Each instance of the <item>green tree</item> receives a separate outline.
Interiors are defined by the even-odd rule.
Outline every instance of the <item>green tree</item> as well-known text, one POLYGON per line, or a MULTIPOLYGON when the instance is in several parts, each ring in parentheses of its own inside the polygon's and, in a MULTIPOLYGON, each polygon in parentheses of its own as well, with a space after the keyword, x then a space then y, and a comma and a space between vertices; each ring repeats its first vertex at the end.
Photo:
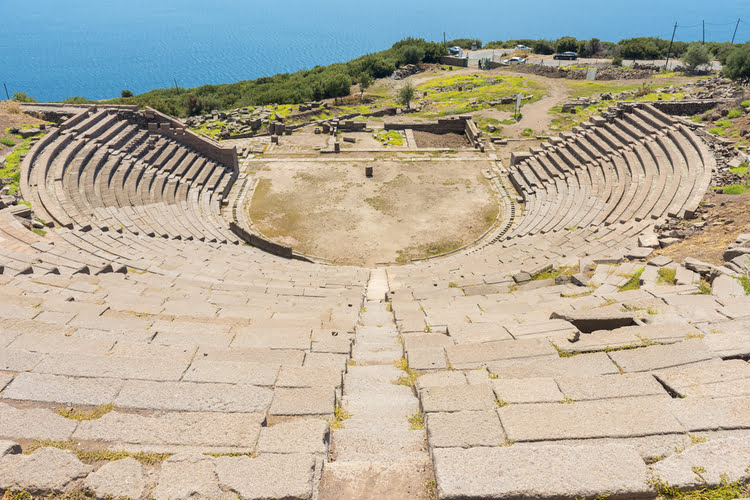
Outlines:
POLYGON ((325 80, 325 87, 326 97, 332 97, 337 98, 349 95, 352 82, 350 77, 344 73, 334 73, 325 80))
POLYGON ((691 71, 695 71, 700 66, 706 65, 710 63, 711 59, 710 53, 706 47, 699 43, 692 43, 682 56, 681 60, 691 71))
POLYGON ((557 40, 556 47, 556 51, 559 53, 571 51, 576 51, 578 47, 578 43, 576 38, 570 36, 566 36, 557 40))
POLYGON ((130 98, 134 96, 133 92, 127 89, 123 89, 121 92, 121 97, 124 98, 130 98))
POLYGON ((362 102, 364 93, 367 89, 371 87, 374 82, 373 77, 368 73, 364 73, 359 77, 360 99, 362 102))
POLYGON ((406 64, 416 64, 421 63, 425 55, 425 51, 420 47, 415 45, 411 45, 403 48, 402 53, 403 58, 406 64))
POLYGON ((728 55, 724 69, 725 75, 731 79, 746 82, 750 79, 750 43, 747 43, 733 51, 728 55))
POLYGON ((26 102, 30 103, 37 102, 33 97, 29 96, 24 92, 14 92, 12 99, 13 100, 19 102, 26 102))
POLYGON ((396 102, 401 105, 410 108, 410 103, 415 97, 416 90, 411 82, 408 81, 398 90, 396 98, 396 102))
POLYGON ((554 54, 555 50, 555 45, 551 41, 547 40, 535 40, 531 46, 535 54, 548 55, 554 54))

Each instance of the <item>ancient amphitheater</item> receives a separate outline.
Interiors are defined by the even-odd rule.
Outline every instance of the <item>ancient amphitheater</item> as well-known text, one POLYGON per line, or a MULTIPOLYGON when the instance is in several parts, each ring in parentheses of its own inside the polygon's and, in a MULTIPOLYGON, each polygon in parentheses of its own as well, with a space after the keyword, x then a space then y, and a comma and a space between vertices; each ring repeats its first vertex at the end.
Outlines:
MULTIPOLYGON (((450 255, 404 265, 369 269, 328 265, 275 255, 247 244, 236 210, 242 191, 236 150, 196 136, 175 120, 151 110, 97 106, 77 109, 39 140, 22 162, 21 193, 48 227, 44 237, 25 228, 28 206, 11 206, 0 211, 0 371, 0 489, 74 498, 228 498, 267 499, 395 498, 652 498, 670 488, 693 489, 748 478, 750 450, 750 301, 733 275, 742 261, 723 267, 687 265, 652 255, 653 225, 669 217, 693 216, 709 185, 716 161, 702 139, 682 122, 647 104, 624 103, 527 153, 515 153, 507 166, 486 152, 502 206, 500 220, 480 242, 450 255), (530 279, 560 268, 575 268, 569 280, 530 279), (701 277, 713 281, 713 295, 699 294, 701 277), (639 286, 620 291, 633 278, 639 286)), ((734 247, 744 257, 750 236, 741 235, 734 247)))

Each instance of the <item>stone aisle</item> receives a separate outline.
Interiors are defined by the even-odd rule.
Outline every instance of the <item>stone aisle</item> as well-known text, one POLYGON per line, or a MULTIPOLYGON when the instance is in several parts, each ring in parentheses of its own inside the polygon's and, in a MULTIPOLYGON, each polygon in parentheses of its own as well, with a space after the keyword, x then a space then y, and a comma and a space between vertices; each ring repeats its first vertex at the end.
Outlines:
POLYGON ((347 499, 378 499, 431 498, 433 481, 431 463, 426 450, 426 438, 424 429, 413 429, 409 418, 419 413, 419 402, 411 387, 394 383, 406 373, 397 367, 404 354, 399 334, 385 298, 389 289, 385 269, 373 269, 370 274, 365 305, 357 327, 352 359, 344 380, 343 410, 351 416, 342 422, 343 428, 332 429, 329 461, 324 468, 318 500, 347 499))

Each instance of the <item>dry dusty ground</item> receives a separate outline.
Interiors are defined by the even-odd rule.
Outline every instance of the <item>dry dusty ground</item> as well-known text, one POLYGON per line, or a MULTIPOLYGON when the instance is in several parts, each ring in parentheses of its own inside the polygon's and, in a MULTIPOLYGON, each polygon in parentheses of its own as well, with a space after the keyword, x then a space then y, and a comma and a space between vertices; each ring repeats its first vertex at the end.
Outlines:
POLYGON ((736 195, 726 195, 709 192, 704 199, 705 202, 714 203, 715 207, 709 209, 707 224, 703 231, 680 242, 655 252, 665 255, 678 262, 682 262, 687 257, 693 257, 708 263, 720 265, 724 262, 722 256, 730 243, 734 242, 738 235, 744 233, 750 233, 750 194, 736 195))
MULTIPOLYGON (((24 113, 9 112, 9 107, 4 102, 0 104, 0 138, 10 138, 17 144, 21 142, 21 140, 6 132, 7 128, 29 124, 36 124, 41 123, 41 121, 24 113)), ((12 147, 0 144, 0 156, 4 156, 11 151, 12 147)), ((14 103, 9 106, 13 106, 14 103)))
POLYGON ((472 242, 493 224, 499 206, 481 171, 490 167, 487 161, 463 161, 435 160, 422 156, 414 161, 391 159, 368 161, 347 160, 343 161, 279 161, 253 165, 259 184, 250 205, 250 216, 262 233, 276 241, 290 245, 296 250, 340 263, 372 266, 378 262, 392 262, 442 253, 472 242), (375 174, 370 180, 364 177, 365 166, 373 166, 375 174))

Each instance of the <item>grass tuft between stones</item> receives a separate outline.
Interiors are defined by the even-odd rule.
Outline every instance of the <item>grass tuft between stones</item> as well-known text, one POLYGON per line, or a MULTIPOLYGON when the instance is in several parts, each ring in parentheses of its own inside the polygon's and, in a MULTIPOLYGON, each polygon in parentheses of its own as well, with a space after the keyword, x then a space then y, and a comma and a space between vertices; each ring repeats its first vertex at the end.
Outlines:
POLYGON ((408 417, 410 424, 410 430, 424 430, 425 426, 424 425, 424 413, 420 411, 408 417))
POLYGON ((344 428, 344 421, 352 417, 352 415, 344 409, 341 403, 338 403, 334 409, 334 414, 332 419, 327 420, 331 429, 340 429, 344 428))
POLYGON ((623 285, 618 288, 620 292, 624 291, 640 289, 641 284, 640 283, 640 278, 646 267, 641 267, 633 273, 629 275, 629 280, 623 285))
POLYGON ((58 414, 66 418, 78 421, 83 421, 99 419, 100 418, 114 409, 114 404, 112 403, 98 406, 89 411, 77 409, 72 407, 64 408, 59 408, 57 411, 58 414))
POLYGON ((33 500, 42 498, 45 500, 94 500, 98 499, 95 495, 86 491, 80 491, 58 494, 51 494, 43 496, 35 495, 26 490, 7 490, 3 495, 2 500, 33 500))
POLYGON ((414 387, 416 380, 419 376, 414 370, 408 367, 408 362, 406 358, 402 358, 395 362, 396 367, 400 369, 405 372, 405 374, 392 383, 396 385, 401 385, 410 387, 414 387))
MULTIPOLYGON (((657 491, 660 498, 665 499, 698 500, 729 500, 741 498, 750 494, 750 485, 741 481, 730 481, 726 475, 722 475, 720 485, 712 487, 706 486, 702 488, 690 490, 681 490, 664 481, 657 476, 650 478, 649 482, 657 491)), ((706 470, 702 467, 692 467, 693 471, 698 478, 702 480, 702 474, 706 470)))
POLYGON ((46 447, 54 447, 60 449, 73 451, 81 462, 89 464, 102 461, 113 461, 128 458, 132 458, 144 464, 149 465, 160 464, 172 455, 168 453, 144 452, 130 452, 122 450, 85 450, 76 443, 72 441, 39 440, 32 443, 29 447, 24 450, 24 454, 29 454, 38 449, 46 447))

